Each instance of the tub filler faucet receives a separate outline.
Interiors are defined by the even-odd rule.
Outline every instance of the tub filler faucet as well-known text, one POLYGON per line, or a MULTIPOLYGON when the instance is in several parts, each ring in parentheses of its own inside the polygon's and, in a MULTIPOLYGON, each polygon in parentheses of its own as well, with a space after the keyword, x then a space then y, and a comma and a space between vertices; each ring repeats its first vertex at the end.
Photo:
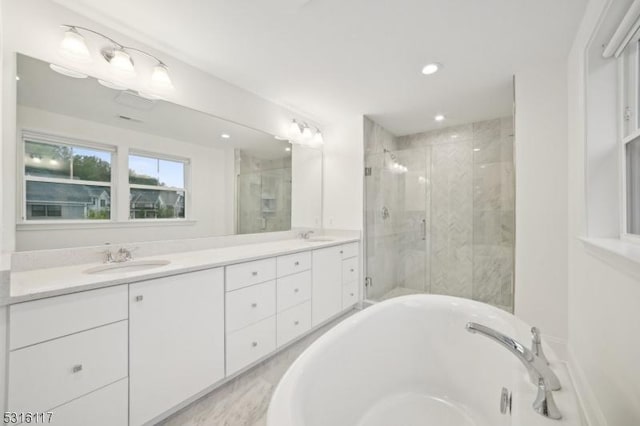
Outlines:
POLYGON ((558 378, 548 365, 548 362, 542 351, 540 344, 540 338, 538 329, 534 327, 532 330, 534 351, 530 350, 517 341, 495 330, 480 324, 469 322, 466 326, 467 331, 476 334, 480 334, 491 339, 507 349, 519 359, 528 370, 531 380, 538 389, 538 394, 536 400, 533 405, 534 410, 543 416, 555 419, 561 419, 562 417, 557 407, 553 398, 552 391, 561 390, 561 385, 558 378))

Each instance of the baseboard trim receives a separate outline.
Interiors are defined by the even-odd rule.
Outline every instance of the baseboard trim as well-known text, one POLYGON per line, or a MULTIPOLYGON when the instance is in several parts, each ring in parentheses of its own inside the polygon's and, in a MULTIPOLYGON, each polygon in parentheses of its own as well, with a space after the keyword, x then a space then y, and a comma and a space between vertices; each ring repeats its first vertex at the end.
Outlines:
POLYGON ((585 426, 608 426, 608 423, 602 412, 599 404, 587 380, 583 370, 576 361, 570 348, 568 348, 567 353, 568 357, 567 366, 570 377, 573 383, 579 405, 582 413, 585 426))

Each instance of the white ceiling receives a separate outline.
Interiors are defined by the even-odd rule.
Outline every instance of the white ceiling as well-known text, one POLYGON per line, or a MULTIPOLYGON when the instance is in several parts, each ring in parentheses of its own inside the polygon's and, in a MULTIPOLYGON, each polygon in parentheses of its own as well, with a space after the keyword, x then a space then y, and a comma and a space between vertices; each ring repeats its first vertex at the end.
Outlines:
POLYGON ((20 78, 18 84, 17 101, 19 105, 41 109, 60 114, 184 142, 223 149, 236 148, 248 151, 256 157, 264 159, 282 158, 292 155, 284 149, 289 146, 288 142, 275 140, 274 136, 185 107, 161 100, 146 100, 129 91, 114 90, 100 85, 95 78, 77 79, 64 76, 51 70, 48 63, 23 55, 18 55, 17 71, 20 78), (230 135, 230 139, 221 138, 222 133, 230 135), (128 117, 132 120, 125 120, 120 116, 128 117))
POLYGON ((326 122, 357 114, 367 114, 399 136, 434 128, 433 115, 443 112, 448 118, 442 125, 452 125, 510 114, 512 101, 511 77, 519 70, 566 56, 587 0, 232 0, 191 0, 178 2, 171 0, 55 0, 63 5, 261 96, 326 122), (421 66, 433 60, 446 65, 443 71, 431 77, 420 75, 421 66))

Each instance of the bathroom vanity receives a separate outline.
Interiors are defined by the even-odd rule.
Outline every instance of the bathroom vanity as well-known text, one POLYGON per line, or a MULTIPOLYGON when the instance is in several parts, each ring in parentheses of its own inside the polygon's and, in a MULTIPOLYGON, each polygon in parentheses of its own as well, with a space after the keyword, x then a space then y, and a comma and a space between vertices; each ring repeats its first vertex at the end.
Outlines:
POLYGON ((270 356, 297 339, 358 304, 360 299, 359 238, 336 237, 314 241, 294 239, 154 256, 135 261, 151 266, 143 270, 95 272, 98 265, 82 264, 12 273, 12 294, 8 300, 8 372, 7 411, 18 413, 53 413, 54 424, 109 426, 153 424, 270 356))

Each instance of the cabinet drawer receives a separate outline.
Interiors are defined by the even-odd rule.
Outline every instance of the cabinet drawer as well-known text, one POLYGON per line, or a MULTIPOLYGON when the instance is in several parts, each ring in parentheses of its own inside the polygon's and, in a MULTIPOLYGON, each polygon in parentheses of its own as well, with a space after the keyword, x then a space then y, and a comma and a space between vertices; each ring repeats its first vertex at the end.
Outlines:
POLYGON ((276 347, 276 317, 274 316, 243 329, 227 335, 227 345, 226 370, 228 376, 238 371, 274 351, 276 347))
POLYGON ((354 258, 350 258, 342 261, 342 283, 347 284, 353 282, 358 281, 359 272, 358 269, 358 257, 354 258))
POLYGON ((298 305, 278 314, 277 319, 277 343, 278 347, 282 346, 299 336, 311 328, 311 302, 309 301, 302 304, 298 305))
POLYGON ((122 320, 128 318, 128 292, 126 284, 102 289, 81 292, 69 295, 55 297, 12 305, 9 309, 10 325, 10 346, 11 350, 85 330, 122 320))
POLYGON ((311 269, 311 254, 308 250, 307 252, 297 253, 291 255, 281 256, 277 257, 277 276, 280 277, 311 269))
POLYGON ((56 408, 52 410, 53 414, 51 424, 62 426, 85 426, 89 423, 93 426, 128 426, 128 379, 123 379, 117 382, 56 408))
POLYGON ((9 359, 9 381, 8 410, 18 412, 31 412, 46 411, 127 376, 128 366, 128 321, 119 322, 10 352, 9 359))
POLYGON ((311 271, 307 271, 277 279, 277 311, 280 312, 310 299, 311 297, 311 271))
POLYGON ((351 243, 345 244, 341 246, 341 250, 342 258, 345 259, 353 257, 357 257, 359 253, 359 245, 356 241, 355 243, 351 243))
POLYGON ((266 283, 260 284, 234 291, 226 293, 226 331, 229 332, 235 331, 266 318, 274 315, 276 311, 276 294, 275 281, 271 281, 266 283))
POLYGON ((357 281, 355 281, 350 283, 343 286, 342 308, 345 309, 350 307, 357 303, 359 295, 358 292, 358 285, 357 281))
POLYGON ((255 284, 272 280, 276 278, 276 258, 267 259, 243 263, 226 267, 226 290, 231 291, 255 284))

